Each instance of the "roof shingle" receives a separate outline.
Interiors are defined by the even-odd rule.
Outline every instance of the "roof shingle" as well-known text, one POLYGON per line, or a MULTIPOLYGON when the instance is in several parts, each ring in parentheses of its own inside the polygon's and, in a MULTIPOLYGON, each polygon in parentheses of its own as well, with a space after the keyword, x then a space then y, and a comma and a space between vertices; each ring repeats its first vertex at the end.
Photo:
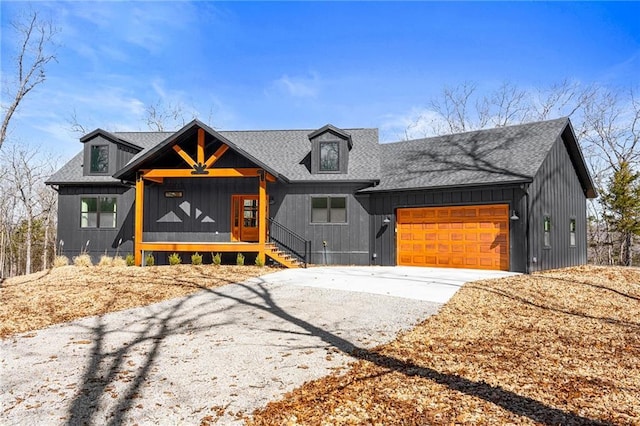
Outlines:
POLYGON ((379 185, 362 191, 371 192, 487 184, 531 181, 568 122, 567 118, 442 136, 381 145, 381 173, 379 185))

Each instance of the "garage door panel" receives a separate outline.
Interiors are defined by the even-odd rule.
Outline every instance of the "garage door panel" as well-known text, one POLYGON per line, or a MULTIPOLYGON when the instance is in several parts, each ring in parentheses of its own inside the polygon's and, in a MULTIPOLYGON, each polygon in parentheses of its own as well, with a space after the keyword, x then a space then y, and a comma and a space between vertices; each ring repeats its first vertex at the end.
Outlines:
POLYGON ((459 267, 509 270, 509 205, 484 205, 429 208, 406 208, 398 209, 397 214, 398 256, 398 265, 459 267))

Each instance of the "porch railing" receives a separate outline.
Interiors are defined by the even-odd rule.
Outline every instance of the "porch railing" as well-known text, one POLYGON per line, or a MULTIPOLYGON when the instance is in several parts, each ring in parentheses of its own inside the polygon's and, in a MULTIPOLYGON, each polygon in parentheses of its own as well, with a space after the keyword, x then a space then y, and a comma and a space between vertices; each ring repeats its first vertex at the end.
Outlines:
POLYGON ((311 241, 308 241, 283 225, 270 218, 268 220, 268 236, 269 242, 274 244, 282 251, 300 261, 306 269, 310 259, 311 247, 311 241))

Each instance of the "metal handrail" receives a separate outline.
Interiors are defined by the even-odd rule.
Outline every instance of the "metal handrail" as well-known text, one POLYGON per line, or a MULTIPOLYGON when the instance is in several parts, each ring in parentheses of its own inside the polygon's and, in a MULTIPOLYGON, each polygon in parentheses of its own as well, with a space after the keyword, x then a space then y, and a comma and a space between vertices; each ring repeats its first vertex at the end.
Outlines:
POLYGON ((268 222, 269 226, 268 233, 269 242, 273 243, 281 250, 303 263, 304 267, 307 267, 311 250, 311 241, 305 240, 303 237, 271 218, 268 218, 268 222))

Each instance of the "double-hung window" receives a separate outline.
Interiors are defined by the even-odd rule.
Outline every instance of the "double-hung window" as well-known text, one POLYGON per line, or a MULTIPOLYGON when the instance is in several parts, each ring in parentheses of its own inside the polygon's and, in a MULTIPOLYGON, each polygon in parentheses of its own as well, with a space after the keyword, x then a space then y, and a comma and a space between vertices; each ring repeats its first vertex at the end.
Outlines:
POLYGON ((81 228, 115 228, 117 223, 116 220, 117 207, 116 197, 83 197, 81 200, 81 228))
POLYGON ((346 197, 336 197, 325 196, 321 197, 311 197, 311 223, 347 223, 346 204, 346 197))

